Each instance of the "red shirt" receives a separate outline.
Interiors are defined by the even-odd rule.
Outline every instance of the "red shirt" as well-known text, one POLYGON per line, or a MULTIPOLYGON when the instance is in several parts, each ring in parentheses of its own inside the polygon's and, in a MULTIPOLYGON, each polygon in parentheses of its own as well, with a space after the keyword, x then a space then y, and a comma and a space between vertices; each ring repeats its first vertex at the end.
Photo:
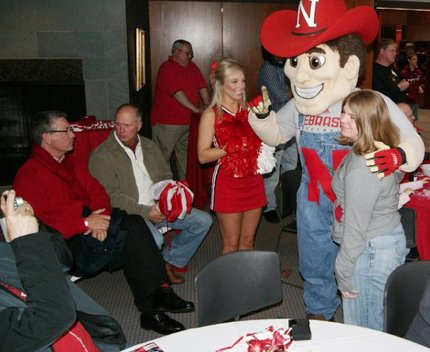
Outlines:
POLYGON ((13 189, 22 197, 31 204, 37 218, 49 226, 60 232, 66 239, 87 231, 82 214, 83 208, 87 207, 93 211, 105 208, 105 214, 111 214, 110 198, 103 187, 96 179, 91 176, 86 165, 75 160, 66 155, 63 161, 59 163, 47 152, 39 146, 33 146, 32 155, 18 171, 13 183, 13 189), (74 190, 72 183, 64 177, 57 176, 48 168, 47 164, 54 168, 62 168, 68 161, 71 169, 68 173, 72 173, 77 181, 79 189, 82 192, 80 196, 74 190))
POLYGON ((406 93, 406 100, 408 103, 417 104, 419 101, 420 96, 419 91, 419 87, 423 84, 424 80, 424 78, 422 72, 417 68, 416 67, 414 71, 412 71, 409 65, 408 65, 402 70, 402 74, 410 84, 410 85, 406 93))
POLYGON ((155 88, 153 104, 151 115, 151 125, 159 124, 176 125, 188 125, 190 122, 192 111, 178 102, 173 96, 177 92, 182 90, 190 101, 196 106, 198 106, 199 98, 199 89, 206 88, 207 86, 206 82, 198 67, 192 62, 186 67, 182 67, 170 56, 168 60, 161 65, 158 73, 155 88))

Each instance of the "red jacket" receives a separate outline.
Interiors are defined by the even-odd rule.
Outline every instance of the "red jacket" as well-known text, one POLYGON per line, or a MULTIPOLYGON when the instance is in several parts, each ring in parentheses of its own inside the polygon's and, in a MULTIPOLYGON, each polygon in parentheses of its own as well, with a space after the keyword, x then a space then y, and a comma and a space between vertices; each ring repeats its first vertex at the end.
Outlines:
POLYGON ((413 103, 415 104, 419 102, 420 95, 419 94, 419 88, 424 82, 424 77, 421 71, 417 68, 416 67, 414 71, 412 71, 409 65, 408 65, 401 71, 402 75, 406 78, 410 85, 406 93, 406 101, 409 103, 413 103))
POLYGON ((87 231, 82 214, 84 207, 88 207, 92 211, 105 208, 105 214, 111 214, 110 198, 100 183, 90 175, 87 166, 71 159, 67 154, 60 164, 47 152, 39 146, 35 145, 32 150, 32 155, 18 171, 13 183, 13 189, 25 200, 32 204, 36 217, 49 226, 60 232, 66 239, 87 231), (67 177, 52 173, 52 168, 58 167, 58 171, 65 172, 67 177), (77 180, 77 185, 73 186, 70 178, 77 180), (82 193, 77 196, 76 188, 82 193))

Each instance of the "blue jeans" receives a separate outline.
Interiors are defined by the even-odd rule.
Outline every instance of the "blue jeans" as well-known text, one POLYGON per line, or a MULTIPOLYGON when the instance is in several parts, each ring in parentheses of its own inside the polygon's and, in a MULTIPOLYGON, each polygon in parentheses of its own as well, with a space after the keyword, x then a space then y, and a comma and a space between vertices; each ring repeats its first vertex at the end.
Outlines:
MULTIPOLYGON (((182 268, 189 262, 207 234, 213 222, 211 217, 208 213, 192 207, 191 213, 187 214, 183 220, 177 219, 176 221, 167 223, 169 229, 181 230, 179 234, 172 236, 171 246, 169 250, 167 243, 162 250, 165 261, 177 267, 182 268)), ((157 245, 161 249, 165 239, 158 229, 167 226, 165 221, 155 224, 147 220, 145 220, 149 227, 157 245)))
POLYGON ((271 173, 264 175, 264 185, 267 202, 264 212, 267 212, 272 210, 276 210, 277 206, 275 190, 279 182, 280 175, 285 172, 291 170, 295 170, 297 166, 298 157, 297 144, 294 138, 285 144, 285 149, 280 149, 275 152, 276 163, 276 167, 271 173))
POLYGON ((385 234, 376 237, 367 242, 365 249, 356 263, 354 273, 351 280, 351 288, 360 291, 357 297, 353 299, 342 299, 343 305, 343 323, 360 326, 382 331, 383 327, 383 300, 385 285, 389 276, 393 270, 404 263, 407 252, 405 235, 401 223, 396 228, 385 234))
POLYGON ((308 202, 308 181, 304 179, 299 189, 297 196, 297 200, 298 204, 296 216, 297 216, 299 263, 300 272, 304 279, 304 290, 303 297, 307 313, 324 315, 325 319, 332 318, 340 304, 340 300, 337 294, 337 286, 334 274, 334 266, 336 257, 339 249, 338 245, 333 242, 331 235, 331 227, 333 219, 332 203, 326 196, 321 196, 319 205, 315 202, 308 202))

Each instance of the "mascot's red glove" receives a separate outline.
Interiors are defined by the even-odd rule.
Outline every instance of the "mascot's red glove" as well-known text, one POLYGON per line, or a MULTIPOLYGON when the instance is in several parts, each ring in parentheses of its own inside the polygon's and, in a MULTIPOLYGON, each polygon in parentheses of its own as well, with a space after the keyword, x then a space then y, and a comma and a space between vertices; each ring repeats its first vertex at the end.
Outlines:
POLYGON ((272 109, 271 102, 268 96, 267 89, 264 85, 261 88, 262 95, 260 97, 260 95, 248 102, 249 105, 253 112, 256 116, 257 118, 262 119, 266 118, 270 113, 271 109, 272 109))
POLYGON ((376 141, 375 144, 378 144, 383 147, 377 149, 383 149, 365 155, 366 161, 366 165, 371 167, 370 168, 371 173, 377 173, 377 178, 382 178, 389 175, 398 169, 403 164, 406 162, 406 156, 404 151, 400 148, 390 148, 382 143, 376 141))

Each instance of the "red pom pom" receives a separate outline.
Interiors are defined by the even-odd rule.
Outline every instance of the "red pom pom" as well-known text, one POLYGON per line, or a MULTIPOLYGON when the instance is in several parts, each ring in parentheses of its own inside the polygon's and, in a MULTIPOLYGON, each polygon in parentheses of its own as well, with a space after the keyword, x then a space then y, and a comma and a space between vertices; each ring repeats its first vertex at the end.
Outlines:
POLYGON ((260 152, 261 145, 261 141, 251 128, 248 122, 248 111, 240 109, 236 115, 224 114, 222 119, 216 121, 215 128, 215 132, 218 145, 226 151, 227 155, 220 160, 226 172, 234 177, 239 178, 257 174, 258 166, 257 160, 260 152))

